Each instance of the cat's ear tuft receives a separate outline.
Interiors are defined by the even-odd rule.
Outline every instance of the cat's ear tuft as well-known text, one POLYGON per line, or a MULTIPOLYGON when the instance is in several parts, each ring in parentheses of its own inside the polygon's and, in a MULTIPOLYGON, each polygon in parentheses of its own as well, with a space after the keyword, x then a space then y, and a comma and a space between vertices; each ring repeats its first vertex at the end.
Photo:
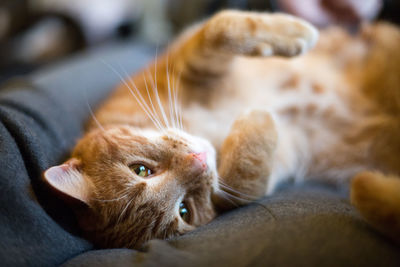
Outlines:
POLYGON ((63 164, 56 166, 54 166, 45 171, 44 176, 45 181, 54 189, 62 193, 67 196, 85 203, 88 204, 89 200, 89 196, 91 187, 91 183, 84 177, 80 169, 81 162, 77 158, 72 158, 63 164))

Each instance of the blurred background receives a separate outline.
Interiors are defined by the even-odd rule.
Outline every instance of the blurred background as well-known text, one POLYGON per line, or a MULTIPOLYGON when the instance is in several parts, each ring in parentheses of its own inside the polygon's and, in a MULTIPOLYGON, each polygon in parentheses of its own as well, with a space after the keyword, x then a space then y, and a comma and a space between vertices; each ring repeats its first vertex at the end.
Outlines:
POLYGON ((0 0, 0 84, 11 77, 28 73, 44 65, 62 60, 80 51, 94 48, 117 42, 139 42, 162 47, 186 26, 194 22, 207 17, 221 9, 228 8, 263 11, 277 11, 291 13, 304 18, 320 27, 325 27, 332 24, 339 24, 354 31, 362 22, 379 18, 399 24, 399 15, 400 9, 399 0, 244 0, 0 0))

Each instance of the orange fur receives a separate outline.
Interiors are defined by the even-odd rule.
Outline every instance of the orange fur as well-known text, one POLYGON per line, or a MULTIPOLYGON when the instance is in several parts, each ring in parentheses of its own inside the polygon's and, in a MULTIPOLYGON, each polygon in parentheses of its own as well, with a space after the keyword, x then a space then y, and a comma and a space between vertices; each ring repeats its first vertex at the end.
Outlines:
POLYGON ((399 177, 393 176, 386 176, 380 173, 368 172, 358 174, 352 181, 351 202, 359 209, 361 213, 369 222, 383 233, 389 236, 399 243, 400 241, 400 181, 399 177))

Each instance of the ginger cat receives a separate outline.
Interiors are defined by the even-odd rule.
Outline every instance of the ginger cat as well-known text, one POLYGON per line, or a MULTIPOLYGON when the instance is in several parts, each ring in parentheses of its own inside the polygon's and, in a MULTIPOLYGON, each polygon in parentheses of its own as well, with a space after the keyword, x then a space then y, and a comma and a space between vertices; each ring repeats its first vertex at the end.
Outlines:
POLYGON ((43 174, 46 181, 69 201, 74 209, 86 237, 101 247, 121 247, 138 248, 150 238, 165 238, 184 233, 210 221, 220 212, 247 203, 274 191, 278 183, 291 178, 300 181, 304 179, 317 179, 328 182, 347 183, 356 175, 352 185, 351 199, 369 221, 394 237, 400 238, 400 160, 400 56, 398 48, 400 41, 400 31, 387 23, 367 26, 360 35, 353 37, 338 28, 322 32, 317 47, 307 54, 293 59, 286 58, 303 54, 315 46, 318 39, 318 31, 306 22, 288 15, 233 11, 222 11, 208 20, 189 29, 160 57, 147 68, 124 81, 96 113, 85 135, 77 144, 70 159, 61 165, 50 168, 43 174))

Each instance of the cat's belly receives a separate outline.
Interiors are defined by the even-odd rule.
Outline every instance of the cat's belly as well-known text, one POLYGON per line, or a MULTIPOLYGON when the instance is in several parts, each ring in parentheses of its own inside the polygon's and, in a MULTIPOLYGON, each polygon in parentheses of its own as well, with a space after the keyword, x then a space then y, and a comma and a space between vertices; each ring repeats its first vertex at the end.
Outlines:
POLYGON ((231 75, 224 80, 216 89, 208 90, 211 94, 206 106, 194 101, 185 106, 182 115, 190 133, 198 135, 211 140, 213 144, 219 147, 222 141, 228 133, 233 122, 240 113, 253 109, 264 109, 270 112, 280 124, 293 131, 300 129, 309 132, 313 130, 324 130, 335 121, 351 118, 348 107, 343 99, 343 93, 350 90, 343 81, 342 77, 335 71, 319 70, 323 73, 315 76, 312 70, 303 69, 304 61, 288 61, 277 59, 251 60, 242 58, 236 60, 231 75), (332 81, 327 85, 326 80, 332 81))
POLYGON ((280 178, 290 176, 300 180, 306 177, 319 177, 324 176, 328 179, 345 179, 364 168, 360 151, 353 144, 349 144, 344 141, 346 134, 354 128, 358 119, 349 105, 350 97, 348 93, 353 89, 348 86, 338 72, 319 69, 318 76, 310 70, 303 69, 301 64, 291 64, 278 60, 267 65, 259 61, 264 67, 254 68, 255 61, 251 62, 252 67, 246 68, 246 60, 242 60, 237 70, 241 75, 233 73, 219 93, 214 94, 212 104, 206 108, 198 104, 189 105, 184 112, 185 121, 189 122, 187 130, 191 133, 205 138, 211 141, 218 150, 227 135, 234 120, 240 113, 252 109, 264 109, 269 111, 275 119, 279 138, 275 164, 276 176, 280 178))

